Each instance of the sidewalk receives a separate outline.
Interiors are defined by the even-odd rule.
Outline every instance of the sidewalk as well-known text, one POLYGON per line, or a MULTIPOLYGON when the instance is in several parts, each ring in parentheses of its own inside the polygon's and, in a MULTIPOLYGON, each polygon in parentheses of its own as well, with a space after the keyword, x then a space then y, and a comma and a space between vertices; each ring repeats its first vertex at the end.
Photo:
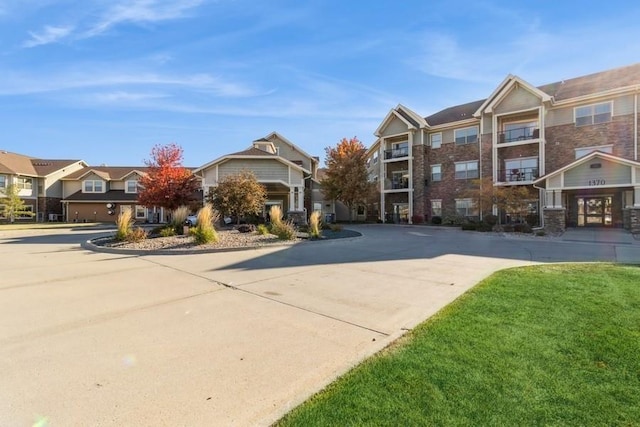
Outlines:
POLYGON ((614 244, 636 245, 640 246, 640 237, 637 238, 627 230, 610 228, 567 228, 560 238, 562 241, 577 242, 599 243, 614 244))

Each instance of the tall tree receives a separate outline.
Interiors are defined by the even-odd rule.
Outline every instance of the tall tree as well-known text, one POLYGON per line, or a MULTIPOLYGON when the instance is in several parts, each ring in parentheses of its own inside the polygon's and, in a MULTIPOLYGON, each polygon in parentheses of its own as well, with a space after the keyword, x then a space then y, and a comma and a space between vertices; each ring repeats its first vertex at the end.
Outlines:
POLYGON ((354 136, 350 139, 343 138, 335 147, 325 147, 326 156, 325 161, 327 168, 326 175, 322 182, 322 190, 325 197, 341 201, 348 207, 350 220, 352 220, 354 208, 359 204, 365 204, 371 191, 371 184, 368 179, 368 174, 366 166, 366 147, 354 136))
POLYGON ((198 180, 190 171, 182 166, 183 152, 181 147, 174 143, 166 145, 155 145, 151 152, 151 160, 144 161, 149 170, 147 174, 140 178, 138 182, 141 188, 139 196, 139 203, 147 207, 157 206, 172 210, 182 205, 187 205, 193 201, 194 194, 200 187, 198 180))
POLYGON ((225 216, 236 217, 238 225, 240 222, 240 217, 248 215, 257 215, 261 213, 266 201, 267 194, 266 189, 263 185, 259 183, 255 175, 250 171, 243 171, 236 174, 229 175, 220 180, 217 186, 213 188, 208 196, 209 200, 220 213, 225 216))
POLYGON ((506 212, 513 213, 523 217, 527 215, 530 200, 535 199, 535 195, 531 195, 531 190, 526 186, 495 186, 491 178, 486 177, 472 182, 473 187, 463 192, 463 196, 470 198, 474 201, 476 207, 485 214, 490 213, 494 205, 500 210, 506 212))
POLYGON ((26 216, 33 217, 35 214, 31 211, 26 210, 26 206, 23 200, 19 196, 20 189, 14 184, 10 184, 4 190, 0 190, 0 192, 4 194, 5 198, 0 198, 0 204, 4 206, 3 213, 9 220, 12 224, 17 216, 26 216))

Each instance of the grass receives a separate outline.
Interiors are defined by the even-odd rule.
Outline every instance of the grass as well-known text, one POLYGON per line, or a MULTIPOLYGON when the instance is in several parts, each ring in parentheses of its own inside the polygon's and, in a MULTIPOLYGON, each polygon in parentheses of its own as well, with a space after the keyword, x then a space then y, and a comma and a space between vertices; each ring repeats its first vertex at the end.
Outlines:
POLYGON ((271 207, 269 212, 270 218, 270 232, 275 235, 281 240, 294 240, 296 237, 296 231, 295 227, 291 221, 287 220, 288 221, 283 220, 283 215, 282 211, 280 207, 276 205, 271 207))
POLYGON ((640 276, 640 267, 605 264, 579 264, 575 265, 546 265, 506 270, 495 274, 383 352, 366 361, 281 420, 279 426, 390 425, 640 425, 640 276))
POLYGON ((117 241, 126 241, 128 237, 132 231, 132 225, 133 223, 131 210, 125 210, 119 214, 116 220, 117 232, 116 230, 115 239, 117 241))
POLYGON ((309 236, 316 239, 320 238, 322 234, 321 214, 319 211, 315 211, 310 214, 309 229, 309 236))
POLYGON ((207 204, 198 211, 196 227, 191 229, 191 233, 194 237, 194 241, 199 245, 204 244, 213 243, 218 241, 218 236, 213 224, 218 220, 218 214, 213 209, 210 204, 207 204))

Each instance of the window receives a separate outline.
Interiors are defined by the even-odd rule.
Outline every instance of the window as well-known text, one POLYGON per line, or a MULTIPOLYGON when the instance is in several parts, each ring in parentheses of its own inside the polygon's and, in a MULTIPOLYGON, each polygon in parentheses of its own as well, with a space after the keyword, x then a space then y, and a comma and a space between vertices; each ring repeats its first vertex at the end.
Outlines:
POLYGON ((580 148, 575 149, 575 158, 578 159, 587 155, 594 151, 599 151, 607 153, 612 154, 613 150, 613 146, 611 145, 607 145, 603 146, 596 146, 580 148))
POLYGON ((612 115, 612 105, 611 101, 606 103, 596 104, 580 107, 576 107, 574 110, 576 126, 582 126, 608 122, 611 121, 612 115))
POLYGON ((26 178, 18 177, 16 183, 16 187, 21 190, 24 189, 32 189, 33 185, 33 180, 30 178, 26 178))
POLYGON ((392 158, 394 158, 405 157, 409 155, 408 150, 408 143, 409 142, 405 141, 404 142, 392 143, 391 159, 392 158))
POLYGON ((475 204, 472 199, 456 199, 456 211, 458 215, 463 216, 478 216, 478 210, 475 206, 475 204))
POLYGON ((103 191, 103 181, 99 180, 86 180, 84 181, 83 192, 86 193, 102 193, 103 191))
POLYGON ((522 158, 505 160, 506 182, 514 181, 532 181, 538 177, 538 157, 533 157, 531 158, 522 158))
POLYGON ((437 164, 439 165, 432 165, 431 168, 431 180, 434 181, 440 181, 441 179, 441 165, 437 164))
POLYGON ((127 181, 126 182, 126 187, 125 192, 128 193, 137 193, 137 180, 129 180, 127 181))
POLYGON ((409 176, 408 171, 404 170, 405 171, 392 171, 392 189, 404 189, 409 188, 409 176))
POLYGON ((0 175, 0 188, 6 188, 6 184, 7 178, 5 175, 0 175))
POLYGON ((147 218, 147 211, 145 207, 140 205, 136 205, 135 208, 135 219, 141 219, 143 220, 147 218))
POLYGON ((431 203, 431 212, 432 216, 441 216, 442 214, 442 201, 440 200, 432 200, 431 203))
POLYGON ((436 133, 430 135, 431 148, 439 148, 441 147, 442 139, 442 133, 436 133))
POLYGON ((471 161, 469 162, 463 162, 455 163, 455 179, 474 179, 479 177, 478 166, 478 161, 471 161))
POLYGON ((376 164, 377 164, 378 160, 378 151, 375 151, 373 154, 373 163, 376 164))
POLYGON ((454 132, 455 142, 457 145, 461 145, 473 143, 477 142, 478 132, 478 127, 476 126, 460 129, 456 129, 454 132))

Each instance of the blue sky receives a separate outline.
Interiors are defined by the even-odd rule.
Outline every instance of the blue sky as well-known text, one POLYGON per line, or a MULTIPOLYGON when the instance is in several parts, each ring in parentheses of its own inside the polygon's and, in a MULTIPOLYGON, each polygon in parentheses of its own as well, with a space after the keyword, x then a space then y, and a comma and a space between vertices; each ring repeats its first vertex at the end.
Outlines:
POLYGON ((199 166, 222 155, 249 147, 252 141, 275 130, 311 154, 324 158, 324 147, 335 145, 342 137, 356 136, 368 146, 375 140, 373 133, 390 109, 401 102, 424 117, 446 107, 487 97, 510 72, 538 85, 640 62, 640 3, 625 1, 485 1, 461 2, 413 0, 399 1, 169 0, 0 0, 0 149, 46 158, 80 158, 93 165, 141 165, 154 144, 177 143, 183 147, 186 166, 199 166))

